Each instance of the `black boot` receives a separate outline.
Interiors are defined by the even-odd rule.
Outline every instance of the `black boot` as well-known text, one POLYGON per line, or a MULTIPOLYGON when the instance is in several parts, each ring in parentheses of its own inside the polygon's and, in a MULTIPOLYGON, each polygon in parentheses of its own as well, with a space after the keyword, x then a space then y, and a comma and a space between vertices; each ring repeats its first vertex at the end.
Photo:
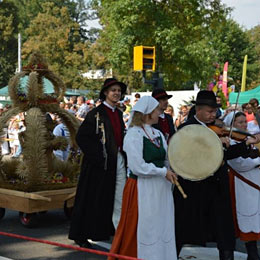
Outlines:
POLYGON ((90 243, 86 240, 87 241, 74 240, 76 244, 80 246, 80 247, 87 248, 92 248, 92 244, 90 243))
POLYGON ((248 256, 247 260, 260 260, 260 258, 258 254, 257 246, 257 242, 255 241, 248 241, 250 242, 246 242, 245 245, 247 250, 248 256))
POLYGON ((230 250, 219 250, 219 259, 222 260, 234 260, 234 251, 230 250))

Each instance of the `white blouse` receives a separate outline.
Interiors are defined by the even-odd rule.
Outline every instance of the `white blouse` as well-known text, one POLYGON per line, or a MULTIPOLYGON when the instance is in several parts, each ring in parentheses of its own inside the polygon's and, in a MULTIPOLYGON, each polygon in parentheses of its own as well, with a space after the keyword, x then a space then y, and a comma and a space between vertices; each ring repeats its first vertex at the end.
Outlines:
MULTIPOLYGON (((153 163, 146 163, 143 157, 143 137, 149 138, 153 139, 161 136, 163 141, 163 147, 167 153, 167 144, 163 135, 160 131, 156 129, 149 125, 144 125, 145 132, 141 127, 134 126, 129 128, 125 137, 124 140, 123 150, 127 153, 128 163, 129 168, 135 175, 144 177, 147 176, 161 175, 161 176, 165 177, 167 172, 167 167, 160 168, 156 167, 153 163), (148 133, 149 137, 145 134, 148 133)), ((168 165, 167 155, 165 161, 165 165, 168 165)))

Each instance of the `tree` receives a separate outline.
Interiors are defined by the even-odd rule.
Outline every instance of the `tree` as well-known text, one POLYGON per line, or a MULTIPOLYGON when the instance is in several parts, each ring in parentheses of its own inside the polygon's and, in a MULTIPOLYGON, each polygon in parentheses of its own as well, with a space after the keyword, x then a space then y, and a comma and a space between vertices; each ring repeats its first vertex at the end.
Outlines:
POLYGON ((72 20, 66 7, 59 8, 54 3, 48 2, 42 4, 42 12, 37 15, 31 22, 25 32, 28 36, 27 40, 23 45, 22 53, 24 59, 27 59, 30 54, 34 51, 40 51, 46 58, 50 64, 50 68, 62 77, 67 87, 72 88, 80 88, 83 84, 82 72, 86 70, 86 60, 88 49, 88 44, 81 41, 80 30, 79 24, 72 20))
POLYGON ((4 1, 0 3, 0 60, 0 87, 6 86, 11 76, 14 74, 17 63, 17 39, 18 27, 17 10, 14 4, 4 1))
POLYGON ((205 84, 209 79, 212 74, 211 63, 214 56, 214 51, 205 39, 209 30, 219 26, 225 18, 230 9, 224 7, 219 0, 163 0, 159 1, 155 0, 92 0, 92 7, 96 10, 103 28, 98 41, 103 48, 104 55, 115 73, 121 75, 129 79, 137 73, 132 72, 133 47, 139 45, 156 46, 157 60, 157 71, 164 73, 164 81, 167 89, 176 89, 181 88, 182 84, 188 81, 201 81, 205 84))
POLYGON ((248 35, 236 22, 231 19, 229 19, 220 27, 217 30, 213 31, 209 34, 208 41, 215 51, 215 61, 221 64, 222 69, 224 64, 227 60, 229 63, 228 74, 233 80, 236 86, 240 89, 241 87, 242 72, 244 57, 246 55, 248 55, 247 76, 247 84, 248 86, 256 79, 259 72, 259 67, 257 64, 257 55, 252 42, 250 42, 248 35))
MULTIPOLYGON (((255 46, 255 50, 257 55, 257 68, 260 68, 260 25, 258 25, 251 29, 252 30, 247 31, 247 36, 248 34, 251 44, 253 44, 255 46)), ((258 73, 257 77, 251 84, 251 86, 258 86, 260 83, 260 71, 258 71, 258 73)))
POLYGON ((74 21, 80 25, 79 29, 79 33, 82 39, 86 40, 89 38, 94 39, 96 35, 94 34, 97 32, 92 29, 88 30, 87 27, 86 20, 91 19, 92 16, 89 11, 84 0, 79 0, 75 1, 69 0, 18 0, 20 1, 14 0, 8 0, 14 3, 17 7, 19 11, 18 13, 20 21, 19 27, 19 31, 23 34, 24 39, 27 40, 27 36, 25 31, 29 26, 31 21, 36 18, 38 14, 43 12, 43 4, 48 2, 54 4, 55 7, 61 8, 66 7, 71 18, 74 21))

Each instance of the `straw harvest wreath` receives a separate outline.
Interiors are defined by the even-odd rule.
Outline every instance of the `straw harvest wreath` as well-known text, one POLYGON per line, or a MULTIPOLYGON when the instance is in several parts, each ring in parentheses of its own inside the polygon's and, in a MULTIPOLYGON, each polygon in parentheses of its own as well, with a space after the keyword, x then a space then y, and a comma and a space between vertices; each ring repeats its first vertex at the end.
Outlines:
MULTIPOLYGON (((3 136, 4 130, 11 118, 22 112, 25 114, 25 122, 26 130, 18 135, 22 148, 22 159, 3 160, 2 154, 0 154, 0 186, 4 188, 13 188, 26 191, 30 191, 41 190, 43 185, 45 189, 52 189, 53 179, 56 174, 61 173, 67 180, 67 187, 71 186, 79 170, 79 162, 70 155, 67 161, 62 161, 54 156, 53 150, 66 150, 68 145, 67 139, 61 136, 55 137, 52 133, 52 123, 46 120, 46 112, 55 113, 65 125, 70 133, 70 146, 76 150, 77 146, 75 141, 75 137, 79 124, 78 120, 70 113, 59 107, 59 103, 63 98, 65 91, 65 86, 61 79, 48 69, 48 65, 42 56, 38 53, 34 53, 30 58, 28 66, 24 67, 22 71, 10 79, 9 84, 9 95, 12 101, 13 106, 0 117, 0 136, 3 136), (54 94, 49 95, 44 93, 44 78, 48 79, 54 85, 54 94), (20 79, 28 75, 28 80, 26 86, 25 91, 21 90, 20 79)), ((0 143, 4 141, 0 138, 0 143)), ((57 188, 56 184, 53 189, 57 188)))

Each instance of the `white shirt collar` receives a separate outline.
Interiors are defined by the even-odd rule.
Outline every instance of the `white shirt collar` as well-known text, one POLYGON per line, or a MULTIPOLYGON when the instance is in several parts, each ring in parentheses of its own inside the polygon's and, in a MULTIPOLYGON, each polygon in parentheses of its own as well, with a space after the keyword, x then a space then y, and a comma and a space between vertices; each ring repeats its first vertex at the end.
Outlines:
POLYGON ((198 122, 204 126, 207 126, 204 122, 200 121, 196 116, 196 114, 194 117, 198 122))
POLYGON ((114 112, 115 112, 116 106, 114 107, 109 104, 105 101, 102 103, 107 106, 109 108, 114 112))
POLYGON ((158 116, 163 119, 165 118, 165 114, 163 113, 158 116))
MULTIPOLYGON (((146 133, 148 133, 148 134, 151 138, 155 138, 159 136, 157 132, 152 126, 148 124, 144 124, 143 127, 144 128, 146 133)), ((145 135, 146 137, 146 134, 145 135)))

